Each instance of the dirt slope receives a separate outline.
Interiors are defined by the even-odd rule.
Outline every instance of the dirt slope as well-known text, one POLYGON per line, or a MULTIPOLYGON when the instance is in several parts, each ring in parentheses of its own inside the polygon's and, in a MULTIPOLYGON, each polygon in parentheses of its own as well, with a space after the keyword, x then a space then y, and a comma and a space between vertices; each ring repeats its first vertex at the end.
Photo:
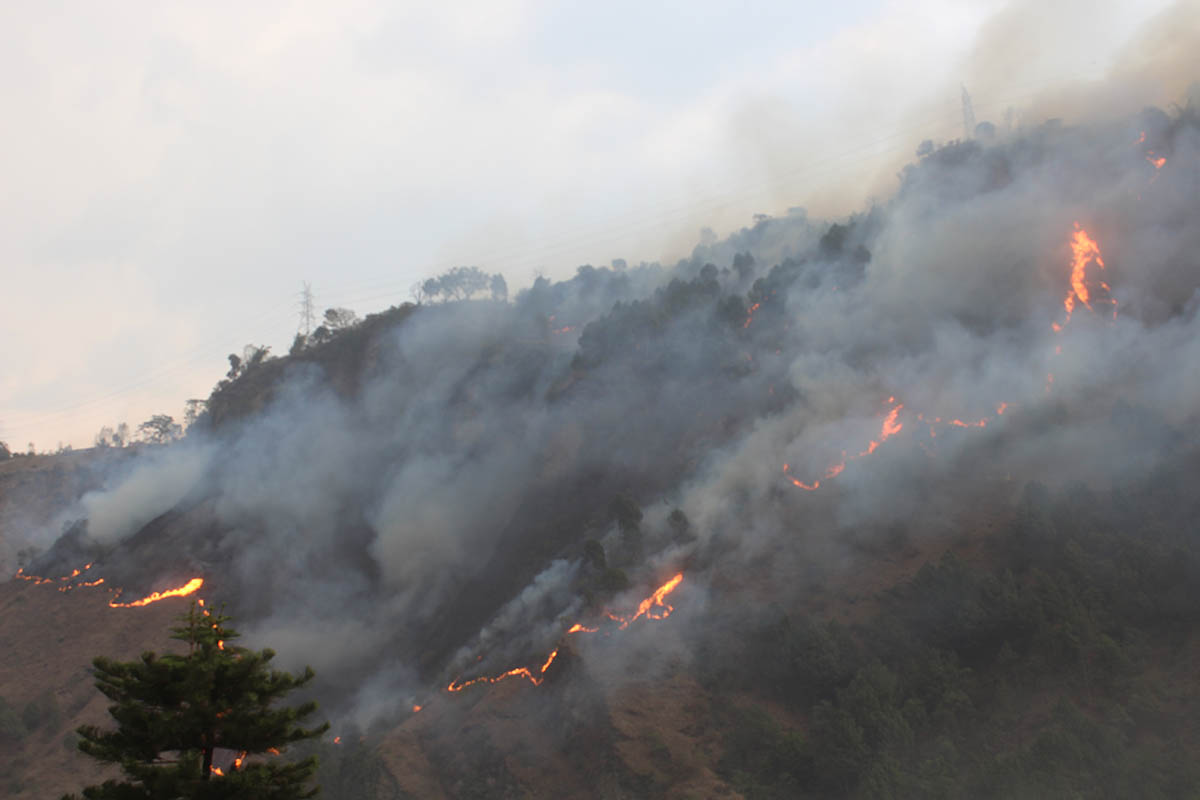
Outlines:
POLYGON ((91 661, 97 654, 130 661, 146 650, 169 651, 168 629, 190 601, 178 597, 138 609, 113 609, 108 606, 109 593, 103 587, 81 588, 62 593, 53 585, 12 580, 0 584, 0 696, 11 710, 0 733, 0 796, 41 800, 80 789, 104 776, 94 763, 76 750, 74 729, 81 724, 107 724, 107 699, 95 690, 90 671, 91 661))

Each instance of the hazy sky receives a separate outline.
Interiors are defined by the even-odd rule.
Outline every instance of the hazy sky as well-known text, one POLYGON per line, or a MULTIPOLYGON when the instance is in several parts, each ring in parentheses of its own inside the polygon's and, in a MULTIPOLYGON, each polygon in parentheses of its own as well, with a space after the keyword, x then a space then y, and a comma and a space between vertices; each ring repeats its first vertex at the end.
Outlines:
POLYGON ((205 397, 226 369, 225 355, 252 341, 284 353, 297 327, 298 291, 309 280, 320 310, 337 304, 367 313, 404 301, 413 282, 462 263, 504 273, 514 291, 538 273, 563 278, 579 264, 676 258, 690 250, 702 225, 726 234, 758 212, 780 214, 793 204, 836 215, 892 188, 896 169, 922 140, 961 136, 960 84, 971 90, 978 119, 1000 120, 1009 107, 1029 121, 1078 113, 1070 98, 1126 71, 1142 77, 1114 100, 1134 107, 1178 98, 1180 89, 1146 64, 1176 42, 1195 43, 1199 2, 800 2, 549 3, 496 0, 435 4, 373 2, 8 2, 0 4, 0 98, 6 106, 0 133, 0 273, 5 301, 0 321, 0 438, 15 449, 89 445, 100 425, 141 421, 160 411, 178 416, 187 397, 205 397))

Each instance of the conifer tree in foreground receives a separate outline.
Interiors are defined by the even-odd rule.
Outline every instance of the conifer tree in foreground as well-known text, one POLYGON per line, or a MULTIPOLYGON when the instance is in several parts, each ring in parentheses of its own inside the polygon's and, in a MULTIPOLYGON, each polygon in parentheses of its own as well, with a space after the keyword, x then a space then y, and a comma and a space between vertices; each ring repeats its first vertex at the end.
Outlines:
MULTIPOLYGON (((126 780, 112 780, 82 790, 86 800, 292 800, 314 796, 318 790, 308 785, 317 767, 315 756, 289 763, 281 754, 288 744, 319 736, 328 729, 328 723, 307 730, 297 724, 317 709, 313 701, 291 708, 271 708, 278 699, 313 679, 311 667, 298 677, 268 667, 275 653, 268 649, 257 652, 229 644, 239 633, 224 625, 231 618, 204 610, 200 600, 173 630, 172 638, 185 642, 189 648, 183 655, 146 653, 134 662, 119 662, 100 657, 94 660, 97 688, 114 702, 108 709, 118 725, 114 732, 86 725, 79 728, 79 749, 100 761, 120 766, 126 780)), ((62 800, 79 800, 70 794, 62 800)))

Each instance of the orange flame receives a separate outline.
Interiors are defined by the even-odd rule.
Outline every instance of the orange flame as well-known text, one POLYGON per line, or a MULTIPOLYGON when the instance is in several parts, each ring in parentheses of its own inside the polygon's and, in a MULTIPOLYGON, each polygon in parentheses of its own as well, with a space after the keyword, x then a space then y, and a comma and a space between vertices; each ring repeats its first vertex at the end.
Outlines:
POLYGON ((753 320, 753 316, 755 312, 761 307, 761 303, 754 303, 748 310, 748 315, 743 327, 745 329, 749 327, 753 320))
POLYGON ((421 711, 422 710, 422 706, 418 704, 413 704, 412 709, 413 713, 417 713, 421 711))
POLYGON ((653 594, 642 601, 634 615, 621 623, 620 629, 624 630, 635 620, 644 615, 651 619, 662 619, 670 615, 674 609, 671 605, 664 603, 664 598, 676 589, 682 581, 683 573, 676 573, 669 581, 658 588, 653 594), (660 609, 654 612, 655 608, 660 609))
POLYGON ((181 587, 160 592, 155 592, 148 596, 139 600, 128 603, 120 603, 110 600, 109 606, 115 608, 142 607, 158 601, 172 597, 180 597, 189 595, 200 589, 203 584, 203 578, 193 578, 181 587))
MULTIPOLYGON (((53 583, 56 579, 25 574, 23 567, 18 569, 14 577, 40 585, 46 583, 53 583)), ((90 562, 82 568, 76 568, 68 575, 57 578, 57 581, 66 582, 72 580, 88 570, 94 565, 90 562)), ((92 583, 85 585, 97 585, 98 582, 92 583)))
MULTIPOLYGON (((665 598, 679 586, 683 579, 683 573, 677 573, 641 602, 633 615, 625 617, 606 612, 607 617, 618 624, 618 630, 624 630, 634 621, 641 617, 648 619, 660 620, 666 618, 674 611, 674 607, 665 602, 665 598)), ((559 648, 554 648, 536 673, 527 667, 517 667, 495 676, 481 676, 465 681, 455 679, 445 688, 450 692, 460 692, 466 688, 478 684, 494 684, 513 677, 523 677, 535 686, 539 686, 545 681, 545 674, 558 656, 559 648)), ((566 634, 585 633, 595 633, 599 628, 588 628, 577 622, 567 630, 566 634)), ((414 706, 414 712, 420 710, 420 706, 414 706)))
POLYGON ((1086 269, 1088 264, 1094 262, 1100 269, 1104 269, 1105 265, 1098 244, 1075 221, 1075 231, 1070 242, 1072 253, 1072 269, 1070 279, 1071 287, 1063 301, 1068 323, 1075 306, 1076 297, 1083 306, 1091 309, 1089 289, 1086 280, 1086 269))
POLYGON ((896 402, 895 397, 888 397, 888 403, 894 405, 885 416, 882 423, 879 439, 870 441, 866 449, 853 456, 848 458, 844 451, 840 461, 827 467, 821 479, 815 480, 811 483, 806 483, 795 477, 790 472, 790 465, 785 463, 782 470, 791 483, 796 487, 806 491, 816 491, 822 486, 822 480, 829 480, 836 477, 842 473, 846 467, 847 461, 864 457, 873 454, 882 443, 902 430, 904 425, 897 419, 904 405, 896 402))

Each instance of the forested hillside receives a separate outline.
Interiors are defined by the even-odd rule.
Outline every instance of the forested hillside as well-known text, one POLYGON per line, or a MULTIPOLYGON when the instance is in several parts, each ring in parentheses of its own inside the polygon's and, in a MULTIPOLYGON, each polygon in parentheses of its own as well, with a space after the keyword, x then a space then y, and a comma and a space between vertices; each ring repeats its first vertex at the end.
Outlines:
MULTIPOLYGON (((1200 308, 1196 190, 1200 183, 1200 108, 1191 104, 1103 123, 980 130, 977 138, 921 147, 893 196, 842 220, 766 216, 722 239, 710 233, 678 264, 580 266, 573 277, 511 292, 502 277, 468 267, 425 281, 419 300, 359 319, 343 308, 281 356, 258 348, 236 357, 182 440, 95 461, 90 470, 2 483, 2 566, 24 579, 5 586, 17 648, 67 648, 38 621, 88 597, 120 627, 145 609, 119 605, 202 578, 197 595, 231 610, 250 645, 275 648, 285 668, 315 667, 312 691, 334 731, 291 755, 320 754, 324 797, 1188 797, 1200 780, 1200 729, 1196 725, 1200 534, 1194 485, 1200 474, 1200 308)), ((16 798, 62 789, 25 758, 39 747, 68 745, 79 701, 48 715, 27 704, 73 693, 80 674, 48 671, 44 689, 0 685, 4 778, 16 798)), ((126 655, 133 639, 114 639, 114 655, 126 655)))

